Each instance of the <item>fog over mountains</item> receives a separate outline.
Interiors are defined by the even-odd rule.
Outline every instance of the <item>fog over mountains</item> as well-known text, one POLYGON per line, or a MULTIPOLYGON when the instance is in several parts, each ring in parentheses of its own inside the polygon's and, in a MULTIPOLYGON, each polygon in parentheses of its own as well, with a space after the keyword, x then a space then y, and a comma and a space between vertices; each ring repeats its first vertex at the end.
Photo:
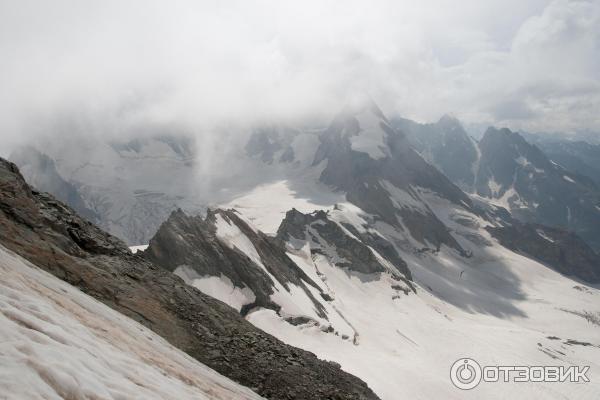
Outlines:
MULTIPOLYGON (((438 120, 444 113, 452 113, 468 124, 504 126, 531 132, 598 132, 599 70, 598 29, 600 9, 596 1, 552 0, 464 2, 460 10, 446 0, 428 0, 419 6, 407 1, 378 0, 368 5, 359 0, 344 3, 311 1, 300 4, 272 4, 260 1, 251 5, 243 2, 202 4, 181 0, 178 7, 168 7, 158 2, 133 1, 125 5, 117 0, 78 5, 66 0, 45 4, 32 0, 0 4, 0 54, 3 60, 0 130, 5 146, 19 144, 23 136, 48 133, 48 123, 67 116, 84 125, 86 120, 101 121, 105 129, 94 130, 93 123, 85 129, 86 136, 92 133, 120 137, 129 127, 140 123, 183 124, 197 132, 210 130, 220 124, 254 123, 258 120, 287 120, 315 116, 326 119, 337 112, 351 91, 367 91, 391 117, 400 115, 420 122, 438 120)), ((3 147, 0 155, 9 156, 3 147)))
MULTIPOLYGON (((500 350, 501 357, 529 364, 565 362, 596 366, 594 355, 598 347, 598 284, 600 280, 597 221, 600 215, 599 191, 593 179, 560 165, 516 132, 490 127, 478 142, 465 133, 459 120, 446 116, 435 124, 421 124, 405 119, 388 119, 372 98, 346 104, 323 129, 274 124, 257 127, 217 162, 230 167, 221 174, 203 172, 197 140, 181 134, 136 137, 124 142, 100 139, 17 148, 13 156, 29 184, 48 190, 86 218, 136 247, 133 258, 117 238, 108 235, 69 216, 72 209, 44 211, 58 203, 49 195, 30 192, 43 203, 39 222, 21 222, 19 208, 30 188, 3 207, 7 226, 18 225, 24 240, 2 239, 8 248, 62 279, 65 275, 53 263, 45 264, 32 252, 29 228, 46 224, 66 237, 57 241, 60 250, 93 263, 108 250, 116 275, 109 285, 124 286, 130 274, 120 263, 132 263, 146 277, 136 284, 144 291, 155 279, 166 292, 186 285, 195 294, 217 299, 219 306, 203 305, 226 325, 247 322, 286 343, 335 362, 351 375, 338 385, 340 398, 396 398, 397 394, 460 397, 447 380, 447 367, 465 351, 480 360, 491 360, 490 345, 500 350), (426 389, 419 380, 429 380, 426 389)), ((207 366, 270 399, 292 390, 292 398, 307 398, 330 391, 336 371, 313 386, 291 378, 289 366, 281 366, 282 379, 292 379, 294 389, 272 384, 246 367, 260 361, 263 353, 248 353, 244 344, 221 336, 228 346, 216 348, 210 333, 196 335, 183 328, 167 329, 155 322, 160 315, 143 300, 123 307, 76 279, 70 279, 80 289, 142 323, 207 366), (176 336, 193 334, 194 345, 183 345, 176 336)), ((540 391, 550 398, 577 391, 582 398, 599 390, 593 382, 585 386, 522 386, 513 383, 500 392, 489 386, 480 389, 485 398, 519 397, 540 391)), ((323 366, 299 359, 304 378, 323 366)), ((270 355, 272 343, 250 340, 248 350, 259 347, 270 355)), ((272 363, 288 351, 278 348, 272 363)), ((8 164, 7 177, 17 172, 8 164)), ((221 155, 217 141, 214 155, 221 155)))
POLYGON ((280 2, 258 1, 53 1, 0 2, 0 266, 0 399, 323 399, 338 400, 570 398, 597 400, 600 392, 600 3, 592 0, 468 1, 425 0, 421 2, 375 0, 280 2), (470 370, 461 358, 470 358, 482 366, 589 367, 587 382, 503 379, 496 382, 481 381, 471 392, 458 388, 470 370), (465 367, 454 377, 454 365, 465 367))
MULTIPOLYGON (((199 144, 196 137, 179 133, 142 136, 121 141, 77 136, 67 143, 57 143, 49 138, 37 145, 19 147, 11 155, 29 181, 41 189, 53 193, 87 218, 133 245, 147 243, 171 211, 180 208, 192 214, 204 213, 208 207, 235 203, 235 199, 253 188, 293 177, 290 192, 298 191, 297 197, 324 197, 325 204, 343 196, 368 212, 375 213, 393 223, 392 202, 381 196, 388 184, 402 187, 413 185, 442 193, 457 203, 470 204, 469 193, 509 211, 519 220, 547 225, 575 232, 597 251, 599 247, 600 190, 596 183, 594 145, 583 142, 537 140, 538 145, 530 143, 520 133, 490 127, 479 141, 469 136, 456 118, 444 116, 435 124, 422 124, 403 118, 387 119, 373 100, 365 99, 358 112, 347 105, 324 129, 272 124, 255 127, 249 133, 232 135, 244 138, 245 142, 228 142, 227 150, 223 151, 219 142, 199 144), (210 159, 217 167, 205 166, 204 153, 212 153, 210 159), (379 132, 378 136, 363 136, 362 132, 379 132)), ((440 230, 423 237, 436 246, 454 242, 440 230)), ((405 209, 403 217, 406 221, 413 220, 405 209)), ((439 224, 435 217, 427 226, 439 224)))

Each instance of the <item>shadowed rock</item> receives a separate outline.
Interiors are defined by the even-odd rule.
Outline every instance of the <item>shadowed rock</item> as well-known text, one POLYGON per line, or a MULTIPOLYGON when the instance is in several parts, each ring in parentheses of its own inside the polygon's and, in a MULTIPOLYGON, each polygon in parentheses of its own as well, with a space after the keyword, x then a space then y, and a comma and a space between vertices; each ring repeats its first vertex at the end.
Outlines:
POLYGON ((514 251, 519 252, 544 263, 562 274, 578 278, 590 283, 600 283, 600 255, 596 254, 585 242, 574 233, 563 230, 530 223, 520 223, 514 220, 511 225, 499 227, 490 227, 486 228, 502 245, 514 251))
POLYGON ((237 288, 249 288, 256 298, 254 302, 243 306, 241 311, 243 315, 255 307, 262 307, 279 311, 280 306, 272 301, 270 296, 274 294, 276 280, 289 292, 289 284, 301 287, 312 301, 319 316, 326 318, 323 307, 313 296, 306 286, 308 284, 320 291, 319 287, 286 255, 284 246, 261 232, 254 230, 238 216, 234 210, 219 210, 210 210, 205 219, 199 216, 188 216, 180 210, 174 211, 168 219, 160 227, 156 234, 150 241, 148 249, 143 253, 146 258, 170 271, 174 271, 181 266, 191 268, 199 277, 212 276, 227 276, 237 288), (239 248, 233 247, 217 235, 218 223, 228 225, 239 232, 254 247, 260 260, 253 260, 239 248))
POLYGON ((420 197, 417 191, 422 189, 430 191, 451 202, 467 208, 471 207, 471 199, 433 166, 425 161, 411 146, 404 135, 393 128, 381 111, 371 100, 356 109, 349 108, 342 111, 321 136, 321 143, 314 160, 315 166, 326 160, 326 165, 320 177, 320 181, 346 192, 346 199, 366 212, 376 216, 388 224, 400 230, 407 228, 411 236, 425 246, 433 245, 434 250, 439 250, 442 244, 455 249, 461 254, 466 254, 454 237, 420 197), (409 198, 411 202, 418 203, 419 209, 408 207, 392 191, 399 191, 409 198))
POLYGON ((411 275, 406 263, 398 254, 391 243, 381 236, 358 232, 355 227, 348 224, 342 226, 330 219, 326 211, 316 211, 309 214, 305 214, 293 209, 288 211, 277 232, 277 238, 287 242, 294 240, 308 241, 313 252, 322 252, 331 262, 339 267, 366 274, 379 273, 387 270, 377 258, 368 246, 373 247, 378 253, 395 267, 397 272, 410 280, 411 275), (345 229, 352 234, 347 233, 345 229))
POLYGON ((129 251, 123 242, 99 229, 50 195, 32 190, 26 183, 15 165, 0 158, 0 244, 114 309, 146 326, 189 355, 226 376, 270 399, 376 399, 375 394, 359 379, 341 370, 337 364, 320 360, 313 354, 287 345, 253 326, 242 318, 237 311, 189 286, 172 273, 129 251))

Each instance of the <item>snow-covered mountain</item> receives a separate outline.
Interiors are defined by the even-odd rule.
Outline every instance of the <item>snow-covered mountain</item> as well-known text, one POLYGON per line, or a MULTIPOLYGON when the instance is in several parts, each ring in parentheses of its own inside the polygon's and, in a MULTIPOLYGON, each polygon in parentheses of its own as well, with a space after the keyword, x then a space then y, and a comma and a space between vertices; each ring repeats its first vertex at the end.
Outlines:
POLYGON ((469 137, 458 120, 444 116, 437 124, 420 124, 407 120, 397 119, 392 122, 394 126, 407 134, 407 138, 420 154, 468 193, 483 197, 491 202, 508 210, 517 218, 521 220, 574 231, 583 238, 596 251, 600 251, 600 188, 594 180, 594 167, 587 164, 594 164, 594 146, 574 144, 551 145, 544 141, 537 141, 545 144, 541 149, 524 139, 520 134, 506 129, 489 128, 478 143, 469 137))
POLYGON ((478 159, 478 151, 477 142, 469 136, 459 121, 453 117, 445 115, 438 122, 429 124, 421 124, 404 118, 396 118, 391 121, 393 127, 406 135, 412 146, 429 162, 437 167, 453 182, 466 191, 470 191, 475 179, 476 170, 475 166, 478 159))
POLYGON ((544 153, 535 146, 528 143, 518 134, 505 129, 499 130, 489 128, 479 145, 481 155, 475 186, 476 193, 496 201, 521 219, 564 228, 575 231, 596 249, 600 249, 600 190, 590 178, 567 170, 546 157, 544 153))
POLYGON ((0 352, 3 361, 0 365, 0 385, 3 397, 20 398, 29 390, 38 397, 90 398, 148 398, 144 393, 152 392, 154 397, 168 398, 182 396, 217 398, 252 398, 248 391, 209 370, 206 366, 269 399, 296 398, 302 399, 329 398, 342 400, 378 398, 364 382, 341 370, 339 365, 318 359, 314 354, 288 345, 255 327, 243 318, 238 311, 190 286, 174 274, 130 252, 123 242, 96 227, 50 195, 33 190, 25 181, 15 165, 0 158, 0 258, 0 310, 2 319, 0 352), (34 388, 15 386, 14 378, 18 384, 31 377, 34 388), (60 285, 40 269, 66 282, 60 285), (17 257, 7 253, 4 248, 27 260, 27 264, 17 257), (188 358, 172 347, 188 354, 188 358))
MULTIPOLYGON (((228 132, 218 132, 219 140, 214 143, 202 142, 202 146, 197 145, 195 136, 175 130, 171 133, 130 133, 127 139, 107 139, 94 135, 75 135, 58 143, 49 136, 14 151, 10 157, 22 170, 25 177, 33 185, 51 193, 65 201, 89 220, 132 245, 146 244, 173 210, 180 208, 190 214, 205 212, 207 207, 225 203, 263 184, 280 185, 280 189, 308 193, 327 202, 336 195, 314 184, 312 178, 294 180, 294 188, 281 187, 282 175, 304 173, 306 165, 312 163, 316 149, 319 144, 318 131, 293 129, 277 125, 256 128, 251 140, 228 143, 228 132), (270 165, 270 157, 274 157, 277 162, 270 165)), ((245 134, 235 132, 231 134, 236 138, 245 134)), ((275 230, 284 214, 274 224, 275 230)))
MULTIPOLYGON (((217 219, 216 227, 208 220, 173 215, 152 241, 144 256, 155 259, 155 254, 176 247, 172 254, 184 254, 189 243, 202 248, 198 240, 213 228, 217 249, 225 247, 237 255, 238 270, 227 268, 211 270, 202 266, 211 259, 199 257, 207 251, 196 250, 192 259, 171 258, 166 253, 158 263, 176 271, 191 285, 239 309, 245 308, 246 319, 284 341, 309 350, 326 359, 338 362, 343 368, 364 380, 382 399, 395 399, 399 394, 417 398, 464 398, 464 393, 453 387, 448 379, 449 366, 459 357, 468 356, 487 364, 549 365, 560 364, 591 365, 593 371, 599 367, 596 361, 600 349, 598 288, 554 271, 562 262, 546 265, 503 247, 501 215, 485 210, 475 214, 432 193, 422 195, 432 211, 451 229, 451 233, 470 257, 444 244, 437 253, 406 245, 407 232, 394 229, 350 203, 334 205, 331 210, 306 214, 295 210, 289 211, 268 251, 263 241, 265 237, 234 211, 216 210, 213 215, 230 216, 217 219), (273 284, 267 294, 271 305, 259 306, 254 299, 265 295, 249 284, 236 282, 236 275, 248 269, 268 277, 273 284), (293 284, 274 270, 272 252, 280 252, 271 246, 284 246, 288 259, 294 262, 291 271, 301 270, 299 285, 293 284), (200 231, 191 227, 195 222, 200 231)), ((572 386, 512 383, 502 386, 502 391, 493 385, 477 388, 477 398, 535 397, 556 398, 575 395, 579 398, 593 398, 600 388, 597 384, 572 386)), ((539 228, 533 232, 516 233, 519 243, 534 240, 532 248, 553 249, 560 239, 539 228)))
MULTIPOLYGON (((470 357, 485 365, 589 365, 593 374, 599 369, 600 339, 600 256, 575 234, 516 219, 522 217, 504 196, 511 186, 504 184, 505 170, 538 173, 535 168, 559 168, 506 132, 491 132, 476 146, 455 120, 446 117, 426 129, 432 138, 442 133, 444 139, 428 151, 411 144, 421 128, 402 133, 369 98, 344 108, 327 127, 315 131, 276 125, 257 129, 248 142, 242 143, 228 180, 220 180, 223 189, 191 196, 197 188, 188 174, 170 170, 174 194, 202 209, 204 204, 216 206, 199 216, 191 207, 165 209, 166 217, 151 216, 157 228, 146 250, 124 256, 126 268, 117 268, 97 256, 91 257, 109 272, 98 284, 110 285, 112 272, 136 289, 119 292, 118 311, 138 315, 119 305, 120 300, 143 315, 140 321, 165 337, 180 341, 166 322, 171 312, 195 342, 187 347, 197 359, 268 397, 276 386, 262 386, 265 376, 239 372, 245 357, 251 370, 260 366, 260 354, 290 354, 280 348, 281 341, 307 350, 363 380, 381 399, 414 398, 596 398, 600 388, 596 380, 584 384, 528 383, 483 383, 469 394, 454 387, 447 376, 451 366, 460 357, 470 357), (457 177, 465 170, 473 175, 457 183, 483 189, 481 194, 467 194, 444 173, 466 144, 468 153, 453 170, 457 177), (146 316, 155 303, 163 318, 158 326, 146 316), (237 339, 240 332, 252 332, 251 345, 237 339), (155 272, 144 275, 135 272, 138 263, 155 272), (501 162, 496 160, 493 149, 502 150, 501 162), (498 192, 483 192, 493 182, 498 192), (451 148, 452 158, 444 158, 445 148, 451 148), (496 147, 494 139, 510 145, 496 147), (256 327, 270 334, 260 337, 256 327), (194 306, 186 309, 186 299, 194 306)), ((304 394, 290 397, 306 398, 305 382, 320 367, 319 388, 327 392, 335 379, 347 393, 372 398, 367 389, 327 363, 320 364, 304 353, 288 363, 275 356, 269 370, 304 394), (295 373, 301 382, 288 381, 295 373)), ((564 172, 580 188, 587 181, 564 172)), ((144 174, 134 162, 127 175, 144 174)), ((81 246, 96 249, 96 241, 84 239, 81 246)), ((154 186, 151 175, 140 180, 154 186)), ((163 170, 157 179, 160 183, 167 173, 163 170)))
POLYGON ((541 134, 537 135, 533 134, 524 134, 525 139, 538 147, 551 159, 568 170, 587 176, 593 179, 598 186, 600 186, 600 144, 589 143, 581 140, 571 140, 563 138, 547 137, 541 134))
MULTIPOLYGON (((345 110, 318 137, 314 161, 300 168, 277 156, 285 151, 285 145, 274 145, 281 137, 271 131, 269 140, 258 140, 274 152, 253 145, 252 156, 281 173, 278 183, 260 185, 226 204, 236 210, 217 210, 202 218, 174 213, 153 238, 144 256, 182 276, 188 283, 242 311, 248 321, 283 340, 339 363, 343 368, 364 380, 382 399, 396 399, 399 395, 417 398, 464 398, 465 394, 452 386, 448 378, 450 364, 466 355, 489 365, 590 365, 596 370, 600 344, 598 290, 591 282, 599 282, 600 257, 575 235, 538 225, 519 223, 507 210, 481 197, 472 200, 414 151, 401 133, 394 130, 377 107, 371 104, 358 109, 345 110), (332 197, 330 202, 295 190, 305 185, 308 176, 343 194, 341 202, 332 197), (270 283, 266 290, 239 276, 251 273, 270 283), (276 269, 285 264, 298 280, 293 283, 276 269), (214 241, 215 256, 203 249, 214 241), (263 226, 275 239, 260 233, 263 226), (282 262, 281 247, 288 257, 282 262)), ((600 387, 592 385, 513 384, 480 386, 474 394, 477 398, 566 397, 594 398, 600 387)))
POLYGON ((177 207, 196 212, 202 208, 194 200, 196 187, 187 184, 196 180, 194 141, 187 136, 162 134, 153 136, 123 140, 107 140, 92 136, 79 135, 60 143, 50 140, 43 140, 36 147, 30 146, 18 149, 11 155, 11 160, 19 166, 29 182, 42 190, 48 191, 65 201, 92 222, 132 244, 146 243, 164 219, 177 207))

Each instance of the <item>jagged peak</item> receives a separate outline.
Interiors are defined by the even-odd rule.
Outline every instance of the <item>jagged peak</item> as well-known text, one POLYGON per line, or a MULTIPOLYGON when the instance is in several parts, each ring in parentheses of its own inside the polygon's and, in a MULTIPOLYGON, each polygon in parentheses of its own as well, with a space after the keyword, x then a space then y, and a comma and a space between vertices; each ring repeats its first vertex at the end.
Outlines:
POLYGON ((351 116, 356 116, 368 113, 372 114, 386 123, 390 123, 387 118, 379 106, 369 94, 365 92, 352 93, 347 97, 341 110, 338 116, 346 117, 351 116))
POLYGON ((443 125, 460 126, 462 129, 462 124, 458 118, 451 114, 445 114, 440 117, 440 118, 437 123, 441 125, 443 125))
POLYGON ((308 243, 312 250, 325 255, 334 264, 340 267, 366 274, 381 273, 387 271, 396 275, 401 274, 409 282, 412 278, 411 273, 406 263, 397 252, 392 244, 379 235, 371 233, 352 222, 355 218, 340 215, 343 209, 336 205, 335 211, 316 210, 310 213, 303 213, 295 209, 288 211, 277 232, 277 238, 288 243, 293 247, 298 245, 298 241, 308 243))
POLYGON ((486 130, 481 140, 481 141, 485 141, 487 139, 494 138, 503 138, 508 139, 513 142, 521 144, 526 144, 529 146, 535 146, 530 143, 518 132, 505 127, 498 128, 493 126, 489 126, 486 130))
MULTIPOLYGON (((549 166, 550 162, 546 155, 534 144, 527 141, 519 132, 513 131, 508 128, 501 128, 489 127, 486 131, 480 143, 480 147, 489 145, 491 143, 498 145, 509 146, 513 148, 514 152, 506 153, 518 157, 523 157, 535 160, 536 164, 544 164, 544 166, 549 166)), ((497 148, 495 151, 499 151, 497 148)))

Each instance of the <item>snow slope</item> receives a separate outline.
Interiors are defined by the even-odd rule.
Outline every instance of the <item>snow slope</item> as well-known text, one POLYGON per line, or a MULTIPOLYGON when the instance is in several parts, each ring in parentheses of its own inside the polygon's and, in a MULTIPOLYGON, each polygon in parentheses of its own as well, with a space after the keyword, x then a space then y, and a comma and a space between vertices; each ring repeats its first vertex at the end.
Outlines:
MULTIPOLYGON (((600 357, 600 292, 597 288, 572 280, 533 260, 514 253, 499 245, 484 228, 489 222, 461 207, 422 189, 415 188, 418 194, 472 256, 467 258, 444 246, 438 253, 421 253, 410 251, 402 243, 407 240, 407 234, 381 222, 368 226, 364 212, 355 206, 342 204, 329 211, 330 219, 361 232, 367 229, 398 244, 397 249, 410 268, 417 287, 416 293, 399 291, 397 282, 387 273, 370 275, 353 272, 335 265, 323 252, 312 251, 309 245, 295 242, 289 248, 289 255, 333 300, 325 304, 335 312, 327 313, 336 333, 324 331, 320 326, 310 323, 292 325, 274 311, 263 309, 254 310, 246 317, 250 322, 288 343, 316 353, 319 357, 340 363, 343 369, 361 378, 383 399, 393 400, 400 396, 417 399, 441 398, 454 399, 493 399, 516 398, 552 399, 569 398, 596 399, 600 393, 600 357), (472 392, 464 392, 454 387, 448 378, 452 363, 462 357, 471 357, 483 365, 590 365, 591 382, 578 384, 562 383, 482 383, 472 392)), ((278 196, 263 186, 260 196, 266 198, 278 196)), ((399 196, 397 206, 402 207, 406 196, 399 196)))
POLYGON ((386 133, 381 125, 387 125, 387 121, 382 116, 367 108, 366 108, 354 116, 358 122, 359 132, 355 135, 350 136, 351 148, 355 151, 366 153, 373 159, 379 159, 384 158, 389 154, 389 150, 386 144, 386 133))
POLYGON ((232 200, 221 204, 221 208, 234 208, 241 212, 243 216, 257 228, 267 234, 275 234, 286 213, 290 208, 295 208, 302 212, 311 212, 318 209, 328 210, 337 202, 344 201, 344 194, 334 192, 322 184, 309 182, 314 176, 276 180, 276 182, 260 185, 232 200))
POLYGON ((12 399, 168 399, 260 399, 258 395, 222 376, 173 347, 163 339, 134 321, 116 312, 69 285, 38 269, 19 257, 0 247, 0 397, 12 399))

